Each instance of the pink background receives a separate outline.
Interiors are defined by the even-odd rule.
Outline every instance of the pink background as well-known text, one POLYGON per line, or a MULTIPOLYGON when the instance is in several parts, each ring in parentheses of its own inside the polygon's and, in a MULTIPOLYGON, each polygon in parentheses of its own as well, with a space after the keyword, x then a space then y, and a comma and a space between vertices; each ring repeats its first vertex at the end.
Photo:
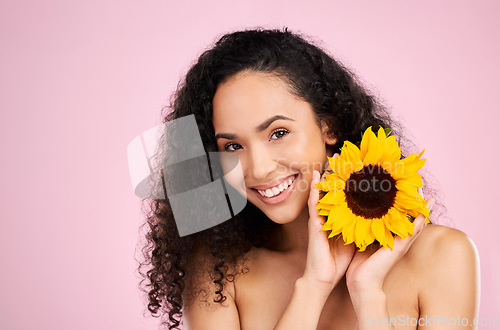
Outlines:
POLYGON ((137 290, 138 279, 134 251, 139 238, 138 228, 142 221, 139 200, 133 193, 127 167, 126 146, 136 135, 160 123, 160 109, 166 104, 179 79, 200 52, 222 33, 245 27, 290 27, 322 40, 325 47, 351 67, 401 115, 418 145, 426 148, 427 166, 438 180, 452 219, 475 241, 481 258, 482 274, 481 317, 500 317, 498 247, 498 184, 498 88, 500 45, 498 41, 500 4, 494 1, 367 1, 252 1, 218 1, 206 2, 103 0, 80 1, 54 0, 37 1, 3 0, 0 4, 0 202, 0 263, 0 319, 4 329, 155 329, 158 320, 143 317, 143 297, 137 290))

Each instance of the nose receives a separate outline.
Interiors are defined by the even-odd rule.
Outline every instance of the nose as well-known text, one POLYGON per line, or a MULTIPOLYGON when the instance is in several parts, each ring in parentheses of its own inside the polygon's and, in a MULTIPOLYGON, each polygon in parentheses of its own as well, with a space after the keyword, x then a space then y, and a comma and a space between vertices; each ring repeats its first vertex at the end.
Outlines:
POLYGON ((246 176, 250 175, 253 180, 263 183, 268 179, 269 174, 274 172, 277 168, 278 164, 270 151, 264 147, 254 147, 249 150, 248 154, 246 170, 246 176))

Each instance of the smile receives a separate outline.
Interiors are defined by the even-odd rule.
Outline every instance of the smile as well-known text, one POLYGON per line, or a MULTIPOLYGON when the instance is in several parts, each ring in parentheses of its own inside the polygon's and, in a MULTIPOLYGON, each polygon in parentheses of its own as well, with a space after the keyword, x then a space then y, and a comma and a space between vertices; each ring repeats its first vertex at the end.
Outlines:
POLYGON ((298 174, 295 174, 284 179, 280 183, 265 189, 260 189, 252 188, 252 189, 258 197, 261 200, 265 203, 271 205, 280 203, 286 200, 291 194, 294 188, 296 180, 298 174))
POLYGON ((285 190, 287 190, 289 186, 291 186, 295 179, 295 175, 293 177, 283 181, 283 182, 276 186, 269 188, 265 190, 257 190, 262 196, 269 197, 273 197, 278 195, 285 190))

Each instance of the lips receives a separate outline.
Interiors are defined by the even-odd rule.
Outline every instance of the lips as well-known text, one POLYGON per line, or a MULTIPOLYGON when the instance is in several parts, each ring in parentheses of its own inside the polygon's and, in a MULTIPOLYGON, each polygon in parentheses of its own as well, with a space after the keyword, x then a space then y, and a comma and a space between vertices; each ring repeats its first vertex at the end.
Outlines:
POLYGON ((288 198, 292 191, 298 174, 295 174, 282 179, 276 180, 270 184, 258 186, 251 187, 252 190, 254 190, 256 195, 263 201, 268 204, 276 204, 282 202, 288 198))
POLYGON ((295 175, 291 177, 287 178, 277 185, 269 187, 270 188, 264 189, 256 189, 262 196, 269 197, 273 197, 278 195, 285 190, 290 186, 291 186, 295 179, 295 175))

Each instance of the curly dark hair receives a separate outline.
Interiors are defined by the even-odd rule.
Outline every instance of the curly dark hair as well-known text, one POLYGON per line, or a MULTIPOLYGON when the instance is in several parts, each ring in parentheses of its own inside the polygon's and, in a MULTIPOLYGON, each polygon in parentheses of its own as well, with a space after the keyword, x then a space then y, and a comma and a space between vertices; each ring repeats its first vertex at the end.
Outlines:
MULTIPOLYGON (((280 30, 253 29, 226 34, 219 39, 212 48, 202 53, 179 85, 170 106, 164 109, 164 122, 194 114, 206 153, 217 151, 214 129, 212 123, 212 101, 218 86, 232 76, 244 70, 278 75, 287 83, 292 93, 311 104, 317 119, 325 121, 338 142, 334 147, 337 153, 345 140, 359 144, 363 133, 369 126, 391 128, 401 144, 404 140, 399 126, 394 122, 386 109, 362 85, 353 73, 326 52, 304 37, 285 28, 280 30)), ((279 226, 249 202, 243 211, 224 223, 203 231, 180 238, 169 201, 165 199, 146 199, 147 206, 147 221, 144 225, 146 243, 142 250, 145 257, 138 269, 143 276, 141 287, 149 296, 148 310, 155 316, 163 316, 162 324, 170 329, 179 328, 182 316, 182 309, 187 293, 197 291, 196 282, 189 278, 197 272, 189 264, 198 251, 205 251, 208 261, 203 265, 210 275, 214 285, 211 289, 215 294, 214 302, 221 303, 227 298, 223 293, 224 285, 233 280, 237 274, 249 270, 242 266, 245 254, 252 248, 264 245, 279 226)))

